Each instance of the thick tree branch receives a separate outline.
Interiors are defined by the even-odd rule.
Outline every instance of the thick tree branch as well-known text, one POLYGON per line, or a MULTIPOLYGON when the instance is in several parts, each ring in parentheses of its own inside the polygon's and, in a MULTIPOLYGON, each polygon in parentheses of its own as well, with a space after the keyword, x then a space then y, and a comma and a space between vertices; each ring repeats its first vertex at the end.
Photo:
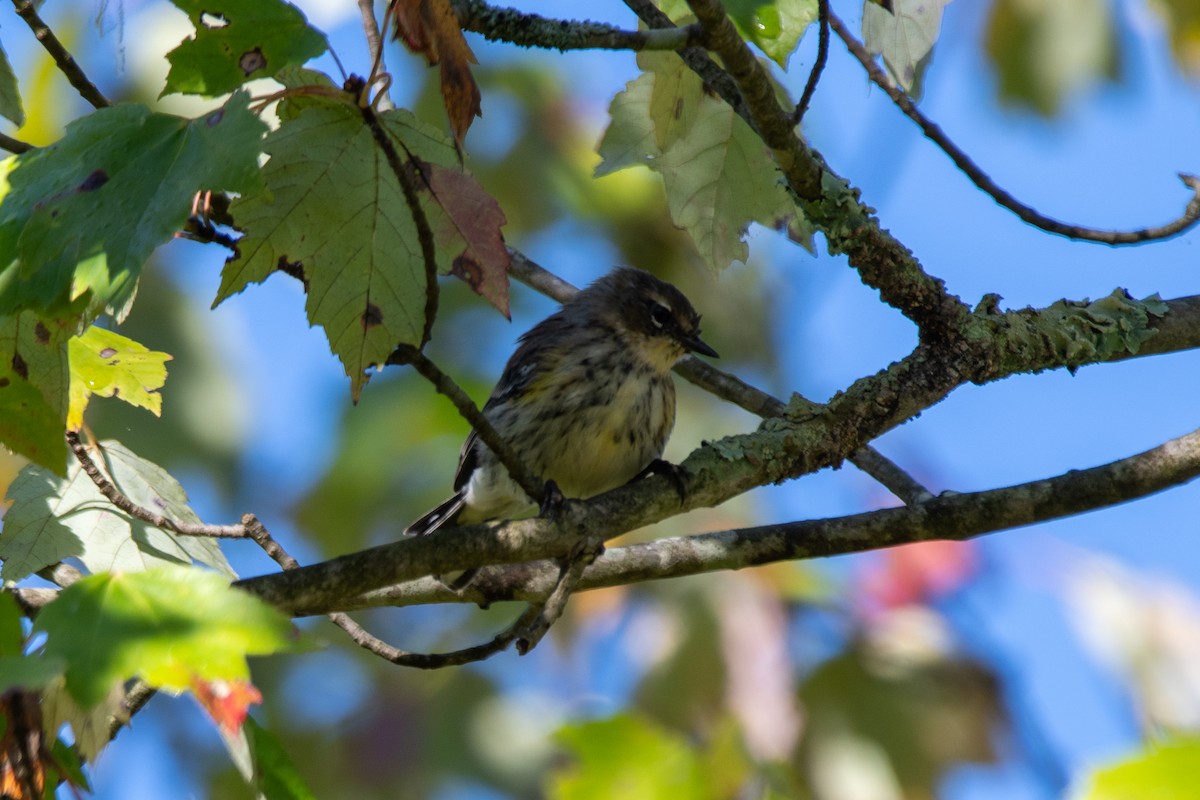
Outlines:
MULTIPOLYGON (((861 204, 857 194, 799 139, 795 132, 791 114, 780 107, 773 82, 737 32, 718 0, 687 0, 706 32, 706 46, 722 58, 726 72, 716 68, 706 57, 701 60, 688 50, 680 56, 746 120, 770 149, 792 195, 807 218, 824 233, 831 252, 844 252, 865 283, 878 291, 883 300, 916 322, 923 342, 945 342, 966 323, 969 310, 958 298, 948 293, 942 281, 926 274, 911 252, 880 227, 871 210, 861 204)), ((668 18, 644 0, 625 0, 653 28, 671 24, 668 18)))
MULTIPOLYGON (((553 521, 542 518, 459 527, 429 536, 400 541, 299 570, 240 581, 239 586, 296 615, 339 607, 348 597, 415 578, 493 564, 565 557, 590 537, 605 540, 690 509, 714 506, 760 485, 776 483, 840 463, 847 453, 931 407, 964 382, 987 383, 1013 374, 1114 360, 1128 350, 1151 352, 1145 341, 1138 350, 1138 328, 1151 323, 1144 305, 1113 296, 1093 304, 1057 304, 1046 309, 1001 313, 986 307, 971 316, 978 329, 963 339, 977 343, 974 351, 964 354, 923 346, 885 370, 856 382, 819 412, 766 419, 757 431, 704 444, 683 462, 685 495, 681 501, 669 480, 657 475, 585 501, 568 501, 553 521), (1118 355, 1110 337, 1124 329, 1132 337, 1118 355), (1045 329, 1057 329, 1059 336, 1045 336, 1045 329)), ((1187 346, 1200 347, 1200 339, 1187 346)))
POLYGON ((947 155, 975 186, 1027 223, 1047 232, 1074 239, 1114 245, 1132 244, 1170 238, 1192 228, 1200 218, 1200 180, 1190 175, 1179 175, 1194 194, 1180 217, 1162 226, 1125 231, 1107 231, 1062 222, 1042 214, 1017 199, 994 181, 933 122, 920 111, 910 97, 894 83, 873 57, 837 16, 830 13, 829 24, 864 68, 872 82, 881 88, 901 111, 918 125, 925 136, 947 155))
POLYGON ((491 6, 481 0, 455 0, 452 4, 461 26, 466 30, 481 34, 490 41, 503 41, 522 47, 537 47, 562 51, 584 49, 633 50, 677 50, 697 44, 701 33, 699 26, 642 31, 625 31, 603 23, 550 19, 515 9, 491 6))
MULTIPOLYGON (((760 417, 778 417, 787 413, 789 407, 780 400, 728 373, 723 372, 705 361, 689 356, 676 366, 675 372, 691 383, 760 417)), ((848 459, 906 503, 918 502, 931 496, 927 489, 875 449, 868 445, 853 453, 848 459)), ((519 251, 510 247, 510 275, 560 302, 565 302, 577 292, 577 288, 546 270, 519 251)), ((813 413, 820 412, 822 405, 804 400, 796 394, 793 403, 808 403, 808 410, 813 413)))
MULTIPOLYGON (((580 591, 766 564, 778 561, 831 556, 935 539, 959 540, 1084 513, 1141 498, 1195 479, 1200 473, 1200 429, 1142 453, 1106 465, 1015 486, 965 494, 950 493, 910 506, 875 511, 839 518, 774 525, 670 538, 609 549, 581 576, 575 591, 580 591)), ((552 560, 529 563, 480 569, 472 587, 489 602, 515 600, 534 602, 550 594, 558 569, 552 560)), ((349 609, 451 602, 458 599, 431 580, 422 579, 368 593, 349 601, 349 609)))

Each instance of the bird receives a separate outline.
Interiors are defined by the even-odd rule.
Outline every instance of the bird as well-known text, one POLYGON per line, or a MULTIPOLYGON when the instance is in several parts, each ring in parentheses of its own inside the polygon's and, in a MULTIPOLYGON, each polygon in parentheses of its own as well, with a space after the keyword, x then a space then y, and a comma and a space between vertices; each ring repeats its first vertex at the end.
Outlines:
MULTIPOLYGON (((661 457, 675 420, 676 391, 669 371, 690 352, 718 358, 718 353, 701 339, 700 316, 678 288, 640 269, 620 266, 574 295, 558 310, 521 336, 482 412, 520 461, 565 498, 586 499, 625 484, 647 472, 670 466, 661 457)), ((443 527, 518 517, 537 508, 534 502, 509 475, 504 466, 472 430, 462 447, 452 496, 405 528, 405 535, 428 535, 443 527)))

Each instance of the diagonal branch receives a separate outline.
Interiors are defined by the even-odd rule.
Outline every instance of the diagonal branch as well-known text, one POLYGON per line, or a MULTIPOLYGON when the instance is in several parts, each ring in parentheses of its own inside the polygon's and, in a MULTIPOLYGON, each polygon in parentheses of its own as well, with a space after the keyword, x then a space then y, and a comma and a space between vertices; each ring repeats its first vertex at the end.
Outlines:
POLYGON ((818 0, 818 50, 815 62, 811 70, 800 99, 797 104, 791 118, 793 125, 799 125, 807 111, 827 61, 829 40, 830 18, 829 0, 818 0))
MULTIPOLYGON (((824 233, 831 252, 844 252, 865 283, 877 290, 882 300, 902 312, 918 326, 922 341, 954 343, 968 320, 970 309, 945 289, 944 282, 927 274, 912 253, 883 228, 844 179, 838 177, 795 133, 791 114, 780 107, 774 83, 734 27, 719 0, 687 0, 705 30, 707 47, 719 56, 726 69, 717 71, 722 80, 713 77, 708 58, 698 65, 692 53, 681 53, 687 64, 750 124, 771 152, 799 209, 824 233)), ((671 25, 670 20, 644 0, 625 0, 652 27, 671 25)))
POLYGON ((837 16, 830 13, 829 24, 864 68, 872 82, 881 88, 901 111, 918 125, 924 135, 946 154, 974 185, 1023 221, 1047 232, 1073 239, 1113 245, 1132 244, 1170 238, 1192 228, 1200 219, 1200 180, 1193 176, 1181 174, 1180 179, 1194 192, 1183 214, 1178 218, 1162 226, 1125 231, 1108 231, 1061 222, 1045 215, 1018 200, 999 185, 989 176, 933 122, 920 111, 910 97, 893 82, 863 45, 858 41, 837 16))
MULTIPOLYGON (((243 525, 215 525, 185 522, 164 516, 134 503, 100 471, 91 458, 76 432, 70 430, 65 436, 69 447, 84 471, 109 502, 129 516, 164 530, 187 536, 223 538, 245 538, 247 534, 243 525)), ((98 451, 103 453, 98 444, 94 444, 98 451)))
POLYGON ((437 391, 448 398, 490 451, 496 455, 511 476, 531 498, 539 503, 543 498, 545 485, 518 457, 515 451, 500 435, 462 388, 458 385, 431 360, 420 351, 410 346, 400 346, 388 360, 388 364, 408 364, 431 383, 437 391))
MULTIPOLYGON (((339 608, 349 596, 431 574, 442 574, 475 567, 565 557, 590 537, 605 541, 623 533, 693 509, 718 505, 751 489, 835 466, 866 442, 919 415, 965 382, 986 383, 1012 375, 1125 358, 1128 352, 1166 352, 1152 348, 1155 326, 1165 323, 1183 303, 1195 308, 1196 298, 1172 301, 1146 319, 1148 304, 1118 298, 1114 295, 1092 304, 1056 304, 1046 309, 999 313, 987 308, 972 316, 978 328, 970 338, 978 350, 948 352, 924 345, 875 375, 862 378, 834 397, 820 414, 769 418, 754 432, 703 444, 684 461, 682 501, 669 480, 655 475, 585 501, 567 501, 555 519, 540 518, 457 527, 453 535, 410 538, 287 573, 247 579, 236 584, 294 615, 339 608), (1042 335, 1051 326, 1057 326, 1058 336, 1042 335)), ((1189 343, 1177 336, 1172 345, 1178 349, 1200 348, 1200 338, 1189 343)))
POLYGON ((59 69, 81 96, 97 109, 113 105, 86 75, 71 54, 37 13, 32 0, 13 0, 16 12, 28 25, 38 40, 54 60, 59 69))

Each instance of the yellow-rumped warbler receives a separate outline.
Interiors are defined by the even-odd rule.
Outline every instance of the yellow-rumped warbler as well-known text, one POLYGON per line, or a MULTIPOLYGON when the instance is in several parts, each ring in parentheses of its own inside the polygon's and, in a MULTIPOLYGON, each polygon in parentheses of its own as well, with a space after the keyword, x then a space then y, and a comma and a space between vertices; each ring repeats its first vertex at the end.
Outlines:
MULTIPOLYGON (((668 372, 689 351, 715 357, 717 353, 700 339, 700 316, 677 288, 639 269, 619 268, 573 296, 561 309, 524 334, 482 412, 523 463, 544 480, 553 480, 565 497, 585 499, 629 482, 659 459, 674 424, 676 389, 668 372)), ((406 528, 408 534, 425 535, 446 524, 467 524, 519 515, 535 504, 509 476, 505 468, 472 431, 463 446, 454 484, 456 494, 406 528)))

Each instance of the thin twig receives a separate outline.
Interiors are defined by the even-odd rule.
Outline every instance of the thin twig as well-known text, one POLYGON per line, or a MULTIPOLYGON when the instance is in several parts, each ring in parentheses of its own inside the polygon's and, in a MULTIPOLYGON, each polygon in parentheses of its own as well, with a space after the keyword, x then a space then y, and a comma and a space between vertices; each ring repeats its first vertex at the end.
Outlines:
MULTIPOLYGON (((374 13, 374 0, 357 0, 362 20, 363 29, 372 58, 372 67, 371 74, 372 78, 387 72, 384 56, 383 42, 379 26, 374 13)), ((376 110, 385 111, 394 107, 385 86, 377 92, 375 104, 376 110)))
POLYGON ((500 460, 511 476, 534 501, 540 503, 544 495, 545 483, 530 471, 518 457, 513 449, 499 434, 462 388, 423 353, 411 346, 402 346, 397 348, 387 360, 387 364, 409 365, 430 382, 438 392, 446 396, 471 426, 487 448, 500 460))
POLYGON ((633 51, 676 50, 700 44, 702 29, 697 25, 640 31, 625 30, 603 23, 552 19, 514 9, 491 6, 481 0, 453 0, 452 5, 463 29, 481 34, 489 41, 503 41, 522 47, 537 47, 565 51, 583 49, 629 50, 633 51))
POLYGON ((807 111, 826 63, 829 49, 829 0, 818 0, 818 48, 817 57, 809 76, 800 100, 797 104, 792 116, 793 125, 799 125, 807 111))
MULTIPOLYGON (((677 364, 675 371, 683 378, 722 399, 732 403, 760 417, 780 417, 789 412, 788 406, 778 399, 698 358, 688 357, 677 364)), ((867 445, 851 455, 848 459, 906 503, 920 502, 933 496, 927 489, 871 446, 867 445)), ((520 251, 510 247, 510 275, 562 303, 577 293, 578 289, 537 264, 520 251)), ((793 403, 806 405, 804 413, 819 413, 824 406, 804 399, 796 395, 793 403)))
POLYGON ((1194 192, 1181 217, 1161 226, 1124 231, 1107 231, 1063 222, 1044 215, 1020 201, 1000 186, 987 174, 933 122, 920 111, 910 97, 894 83, 873 57, 835 14, 830 13, 829 24, 864 68, 870 80, 882 89, 899 109, 919 126, 923 134, 948 156, 973 184, 1023 221, 1046 232, 1077 240, 1119 245, 1166 239, 1182 233, 1200 221, 1200 178, 1180 173, 1180 179, 1194 192))
POLYGON ((74 88, 96 109, 113 105, 88 78, 71 54, 37 13, 31 0, 13 0, 16 11, 27 24, 74 88))
POLYGON ((514 623, 486 643, 445 653, 414 653, 401 650, 375 637, 346 615, 338 612, 327 616, 348 634, 355 643, 372 653, 397 665, 421 669, 436 669, 479 661, 505 650, 518 638, 519 632, 537 612, 538 606, 531 605, 514 623))
POLYGON ((559 574, 554 588, 542 603, 539 612, 520 629, 516 644, 516 648, 521 655, 525 655, 537 645, 555 622, 560 618, 570 597, 586 570, 604 551, 604 543, 602 539, 591 538, 583 541, 575 551, 560 562, 559 574))
MULTIPOLYGON (((66 434, 68 445, 83 469, 99 490, 113 505, 128 515, 158 528, 186 536, 222 538, 245 538, 247 534, 242 525, 214 525, 184 522, 166 517, 136 504, 120 491, 96 465, 90 457, 77 432, 71 431, 66 434)), ((92 444, 103 456, 103 450, 97 442, 92 444)))

